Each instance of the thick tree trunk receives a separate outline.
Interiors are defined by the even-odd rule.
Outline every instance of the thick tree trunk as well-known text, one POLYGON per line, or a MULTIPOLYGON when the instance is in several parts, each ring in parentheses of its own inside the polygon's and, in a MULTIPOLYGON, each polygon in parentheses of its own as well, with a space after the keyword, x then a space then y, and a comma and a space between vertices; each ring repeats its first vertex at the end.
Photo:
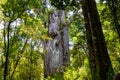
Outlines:
POLYGON ((84 20, 89 20, 89 24, 87 21, 86 23, 90 25, 86 27, 90 27, 91 31, 91 35, 92 33, 91 37, 93 42, 93 46, 96 48, 94 48, 96 55, 95 55, 96 57, 96 62, 99 74, 99 79, 97 80, 108 80, 108 77, 110 77, 109 80, 112 80, 113 75, 113 71, 110 59, 108 54, 107 49, 105 42, 104 36, 102 30, 101 24, 98 13, 96 5, 95 0, 83 0, 83 4, 84 2, 83 6, 86 6, 88 19, 84 14, 84 18, 87 18, 84 20))
POLYGON ((70 62, 70 58, 69 49, 69 43, 68 30, 68 26, 67 22, 64 21, 65 17, 64 11, 62 10, 59 11, 60 24, 61 26, 60 25, 61 37, 61 43, 62 47, 63 61, 63 66, 68 66, 70 62))
POLYGON ((44 71, 44 75, 45 77, 53 75, 54 73, 60 70, 63 63, 62 59, 63 60, 62 48, 61 45, 61 37, 59 28, 58 23, 58 16, 56 10, 53 10, 49 17, 50 17, 50 22, 48 30, 49 28, 49 37, 53 38, 51 39, 53 40, 49 40, 46 42, 45 49, 46 47, 46 52, 47 52, 44 57, 44 66, 45 70, 44 71))
POLYGON ((48 41, 47 41, 46 45, 45 45, 47 53, 46 55, 45 53, 44 59, 45 69, 44 73, 45 77, 53 75, 56 71, 58 68, 58 70, 61 69, 61 66, 68 66, 68 65, 70 62, 69 47, 69 43, 68 32, 68 28, 67 23, 64 22, 64 11, 62 10, 59 11, 60 26, 59 27, 58 24, 58 16, 56 11, 54 10, 52 14, 50 16, 49 32, 49 36, 53 39, 48 41), (60 30, 59 28, 60 27, 60 30))
POLYGON ((92 34, 90 26, 90 23, 88 22, 90 22, 88 17, 87 8, 87 7, 84 3, 83 1, 82 5, 83 3, 82 8, 84 12, 83 13, 85 22, 86 32, 87 43, 89 51, 89 55, 88 59, 89 57, 89 62, 91 73, 92 80, 94 80, 98 79, 97 68, 96 62, 95 51, 95 46, 93 45, 92 34))

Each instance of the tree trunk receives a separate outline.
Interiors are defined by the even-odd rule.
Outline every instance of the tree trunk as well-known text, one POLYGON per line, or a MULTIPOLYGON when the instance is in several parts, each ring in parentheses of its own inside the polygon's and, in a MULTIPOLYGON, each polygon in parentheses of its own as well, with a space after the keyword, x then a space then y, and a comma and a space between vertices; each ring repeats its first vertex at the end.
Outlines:
POLYGON ((60 70, 63 63, 62 59, 63 60, 62 50, 61 43, 61 37, 59 28, 58 23, 58 16, 56 10, 53 10, 49 17, 50 17, 50 21, 48 30, 49 32, 49 37, 53 38, 51 39, 53 40, 48 40, 45 45, 46 51, 46 53, 44 57, 44 67, 45 71, 44 69, 44 75, 45 77, 50 76, 51 76, 56 72, 60 70))
POLYGON ((112 80, 113 76, 113 71, 110 59, 108 54, 107 49, 105 42, 104 36, 102 30, 101 24, 98 13, 96 5, 95 0, 83 0, 83 4, 84 2, 83 6, 86 6, 88 19, 84 14, 84 18, 87 18, 84 20, 89 20, 89 24, 87 21, 86 23, 90 25, 86 27, 90 27, 91 31, 91 35, 92 33, 91 37, 93 42, 94 49, 96 54, 95 53, 96 58, 96 62, 98 70, 99 78, 98 80, 108 80, 109 77, 109 80, 112 80))
POLYGON ((89 55, 88 59, 89 57, 89 62, 91 73, 92 80, 94 80, 98 79, 97 68, 96 62, 95 51, 95 46, 93 45, 92 34, 90 26, 90 25, 89 21, 90 23, 88 16, 86 3, 85 5, 83 1, 82 5, 83 3, 82 8, 84 12, 83 13, 85 22, 86 32, 87 43, 89 51, 89 55))
POLYGON ((119 1, 115 0, 111 0, 112 5, 111 8, 112 8, 111 12, 113 16, 114 24, 119 37, 120 39, 120 27, 119 20, 117 14, 117 2, 119 1))
MULTIPOLYGON (((10 30, 11 20, 8 24, 7 29, 7 44, 5 48, 6 48, 5 51, 5 61, 4 74, 4 80, 8 79, 7 78, 8 73, 8 69, 9 57, 9 53, 10 41, 9 43, 10 39, 9 41, 10 35, 10 30)), ((5 37, 5 36, 4 35, 4 37, 5 37)))
POLYGON ((109 7, 111 11, 112 17, 113 15, 113 20, 116 31, 120 39, 120 27, 119 20, 119 16, 118 15, 120 14, 117 14, 117 11, 120 11, 118 10, 119 6, 119 1, 117 0, 107 0, 107 4, 109 7))
POLYGON ((68 30, 68 26, 67 22, 64 21, 65 17, 64 11, 62 10, 59 11, 60 24, 61 38, 62 54, 63 54, 63 66, 68 66, 70 62, 70 58, 69 49, 69 43, 68 30))

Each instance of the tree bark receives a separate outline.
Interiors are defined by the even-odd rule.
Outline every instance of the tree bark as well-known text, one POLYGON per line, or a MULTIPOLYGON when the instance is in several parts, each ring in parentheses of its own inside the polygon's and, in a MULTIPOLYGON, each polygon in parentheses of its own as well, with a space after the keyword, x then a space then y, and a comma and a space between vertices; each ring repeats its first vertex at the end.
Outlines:
POLYGON ((57 10, 53 10, 49 17, 50 17, 50 19, 49 23, 50 21, 48 29, 49 33, 49 37, 53 38, 51 39, 53 40, 48 40, 45 45, 46 50, 46 54, 44 56, 44 75, 45 77, 50 76, 51 76, 56 72, 61 70, 61 67, 63 63, 62 59, 63 60, 62 48, 61 45, 61 39, 60 30, 58 24, 58 15, 56 11, 57 10))
POLYGON ((98 79, 97 70, 96 60, 95 53, 95 46, 93 45, 92 34, 90 26, 90 25, 89 21, 90 23, 87 11, 87 6, 83 1, 82 3, 82 8, 84 12, 83 12, 85 23, 86 33, 87 43, 89 51, 89 58, 88 56, 89 61, 89 65, 90 67, 92 80, 94 80, 98 79))
POLYGON ((68 66, 70 62, 69 47, 69 43, 68 32, 68 28, 67 21, 65 24, 64 18, 65 20, 64 16, 65 18, 64 13, 64 11, 62 10, 59 11, 59 15, 58 17, 57 12, 55 10, 51 13, 50 17, 50 21, 48 31, 49 31, 49 35, 52 39, 53 40, 48 40, 46 43, 45 47, 47 52, 47 54, 45 54, 44 59, 44 64, 45 68, 44 73, 45 77, 53 75, 56 71, 57 69, 61 71, 62 72, 63 72, 63 68, 62 70, 61 66, 68 66), (60 25, 59 23, 60 26, 58 26, 58 18, 59 16, 60 21, 60 25), (54 55, 51 55, 52 54, 54 55))
MULTIPOLYGON (((104 37, 102 29, 101 24, 98 13, 96 5, 95 0, 83 0, 82 2, 84 3, 83 6, 86 6, 87 16, 89 17, 86 17, 84 14, 84 18, 86 18, 85 20, 89 20, 89 22, 85 22, 90 25, 86 27, 90 27, 91 31, 91 35, 92 33, 91 37, 93 42, 93 46, 95 47, 93 47, 95 51, 95 55, 97 67, 99 76, 99 79, 97 80, 108 80, 109 77, 109 80, 112 80, 113 78, 113 73, 114 75, 110 59, 108 53, 104 37)), ((84 8, 83 10, 85 10, 84 8)))
POLYGON ((61 24, 60 28, 61 34, 61 44, 62 48, 63 60, 63 66, 68 66, 70 62, 70 58, 69 49, 69 43, 68 30, 68 24, 69 23, 65 22, 64 18, 65 20, 65 15, 63 10, 59 10, 60 26, 61 24))

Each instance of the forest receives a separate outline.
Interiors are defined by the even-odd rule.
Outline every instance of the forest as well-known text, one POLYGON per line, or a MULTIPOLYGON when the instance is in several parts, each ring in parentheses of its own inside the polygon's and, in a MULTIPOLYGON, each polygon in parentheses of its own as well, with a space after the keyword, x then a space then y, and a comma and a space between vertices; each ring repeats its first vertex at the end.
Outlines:
POLYGON ((120 80, 120 0, 0 0, 0 80, 120 80))

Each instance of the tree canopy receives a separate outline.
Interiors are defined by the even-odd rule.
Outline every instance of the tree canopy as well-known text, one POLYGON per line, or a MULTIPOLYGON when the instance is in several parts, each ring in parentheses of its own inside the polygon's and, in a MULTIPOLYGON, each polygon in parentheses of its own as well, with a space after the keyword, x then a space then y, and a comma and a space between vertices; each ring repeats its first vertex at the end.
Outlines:
POLYGON ((120 4, 120 0, 100 0, 96 2, 95 0, 0 0, 0 80, 113 80, 115 76, 120 77, 119 72, 120 74, 120 4))

